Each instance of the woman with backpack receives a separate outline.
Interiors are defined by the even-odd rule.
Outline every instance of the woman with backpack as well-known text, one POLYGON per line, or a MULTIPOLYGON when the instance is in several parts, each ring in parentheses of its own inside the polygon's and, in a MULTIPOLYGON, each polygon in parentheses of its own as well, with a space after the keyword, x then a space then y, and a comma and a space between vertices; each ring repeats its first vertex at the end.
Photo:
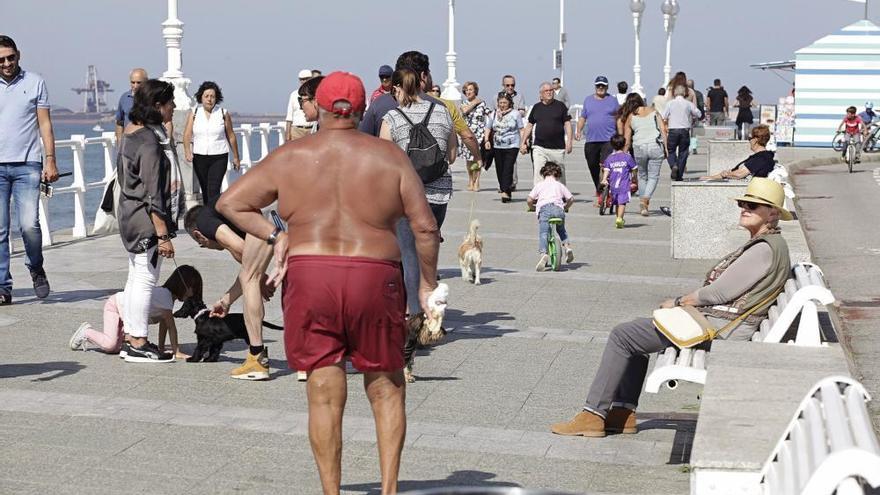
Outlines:
POLYGON ((624 136, 628 146, 632 149, 635 160, 638 165, 638 188, 640 199, 640 215, 649 216, 649 203, 659 181, 662 164, 666 156, 667 126, 654 107, 646 106, 640 95, 634 93, 628 96, 634 98, 635 108, 624 121, 624 136))
POLYGON ((198 104, 188 116, 184 132, 183 142, 187 161, 191 162, 202 192, 204 204, 213 205, 220 195, 223 180, 227 170, 230 151, 233 157, 232 163, 235 170, 240 168, 237 140, 229 113, 218 105, 223 101, 222 92, 217 84, 211 81, 204 81, 194 96, 198 104))
MULTIPOLYGON (((438 228, 442 227, 448 205, 452 195, 452 177, 448 167, 456 158, 457 139, 454 132, 451 117, 445 106, 421 98, 421 80, 413 70, 401 69, 392 74, 392 92, 400 107, 388 111, 383 118, 379 137, 394 142, 408 155, 423 183, 427 200, 436 220, 438 228)), ((420 274, 413 233, 407 219, 402 217, 397 226, 397 234, 404 274, 409 314, 415 315, 421 312, 418 294, 420 274)))

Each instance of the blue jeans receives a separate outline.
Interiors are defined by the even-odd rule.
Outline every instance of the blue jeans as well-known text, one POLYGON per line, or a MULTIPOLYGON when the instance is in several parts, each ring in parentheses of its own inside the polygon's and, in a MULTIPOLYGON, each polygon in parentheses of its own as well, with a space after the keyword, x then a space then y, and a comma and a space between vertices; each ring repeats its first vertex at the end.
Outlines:
POLYGON ((567 241, 568 237, 564 222, 565 216, 564 209, 555 204, 548 204, 542 206, 538 213, 539 231, 539 253, 543 254, 547 254, 549 236, 551 232, 549 222, 550 218, 560 218, 564 221, 556 226, 559 237, 563 243, 567 241))
POLYGON ((10 199, 14 202, 27 259, 26 265, 31 272, 39 271, 43 269, 42 235, 39 223, 39 186, 42 169, 41 162, 12 162, 0 163, 0 291, 10 294, 12 287, 12 279, 10 271, 9 235, 11 226, 10 209, 10 199))
POLYGON ((639 197, 643 198, 651 198, 658 184, 664 155, 663 149, 656 143, 638 145, 634 147, 634 156, 638 166, 639 197))
POLYGON ((678 173, 674 180, 681 180, 686 169, 686 165, 689 154, 690 136, 690 129, 670 129, 668 132, 668 149, 669 153, 668 160, 670 167, 678 167, 678 173))
MULTIPOLYGON (((403 274, 407 297, 407 307, 409 315, 414 315, 422 312, 418 295, 420 279, 420 267, 415 245, 415 238, 407 218, 403 217, 398 221, 397 230, 398 245, 401 252, 401 261, 403 269, 403 274)), ((446 217, 447 204, 429 204, 439 229, 446 217)))

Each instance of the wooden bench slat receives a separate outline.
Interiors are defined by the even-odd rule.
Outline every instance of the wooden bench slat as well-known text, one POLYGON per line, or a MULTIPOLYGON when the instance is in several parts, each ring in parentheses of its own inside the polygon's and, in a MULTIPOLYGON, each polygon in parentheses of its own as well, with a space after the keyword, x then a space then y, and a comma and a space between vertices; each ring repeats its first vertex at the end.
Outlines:
POLYGON ((806 484, 809 479, 809 474, 812 472, 809 459, 810 454, 808 448, 807 422, 803 418, 799 418, 794 425, 790 436, 793 447, 795 459, 795 465, 797 472, 797 484, 795 493, 799 493, 806 484))
POLYGON ((863 396, 857 387, 849 386, 845 392, 846 408, 849 419, 850 427, 855 440, 856 445, 861 449, 880 455, 880 445, 874 434, 872 425, 863 396))
POLYGON ((794 462, 793 447, 791 440, 785 440, 779 454, 778 464, 784 477, 783 482, 784 491, 780 493, 792 494, 797 493, 799 484, 797 468, 797 464, 794 462))
POLYGON ((847 426, 845 422, 837 421, 833 420, 829 421, 828 418, 846 418, 846 410, 837 385, 836 383, 826 382, 821 386, 820 391, 824 415, 826 419, 825 423, 831 452, 834 452, 850 448, 854 445, 852 434, 847 426))
POLYGON ((693 359, 693 367, 699 369, 706 369, 706 362, 708 355, 705 349, 700 349, 695 351, 693 359))
POLYGON ((811 471, 814 471, 825 459, 828 455, 828 447, 825 429, 822 416, 821 406, 818 400, 813 397, 806 403, 803 414, 809 426, 808 431, 811 459, 811 471))

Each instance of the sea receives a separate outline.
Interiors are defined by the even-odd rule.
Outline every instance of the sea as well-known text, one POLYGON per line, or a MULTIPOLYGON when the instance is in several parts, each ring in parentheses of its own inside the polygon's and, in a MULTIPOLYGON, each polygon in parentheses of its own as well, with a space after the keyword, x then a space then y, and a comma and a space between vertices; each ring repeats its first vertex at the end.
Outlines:
MULTIPOLYGON (((70 193, 55 193, 48 201, 48 219, 50 231, 69 231, 74 226, 74 195, 70 193)), ((104 158, 102 145, 95 144, 85 146, 85 155, 84 170, 86 183, 101 181, 104 176, 104 158)), ((81 134, 90 137, 100 137, 102 132, 93 130, 97 123, 78 123, 53 120, 53 128, 56 140, 67 140, 73 135, 81 134)), ((102 198, 103 188, 88 189, 85 195, 86 222, 90 230, 102 198)), ((57 147, 56 152, 56 160, 60 173, 73 172, 73 150, 68 147, 57 147)), ((260 146, 259 134, 251 136, 250 145, 252 160, 259 158, 260 146)), ((74 180, 72 175, 60 178, 53 186, 58 187, 70 186, 74 180)), ((111 132, 115 129, 113 122, 100 122, 105 132, 111 132)), ((270 149, 274 149, 278 143, 274 132, 270 138, 270 149)), ((280 119, 266 118, 268 122, 276 122, 280 119)), ((13 227, 17 230, 15 220, 13 227)), ((238 149, 241 153, 241 142, 238 149)))

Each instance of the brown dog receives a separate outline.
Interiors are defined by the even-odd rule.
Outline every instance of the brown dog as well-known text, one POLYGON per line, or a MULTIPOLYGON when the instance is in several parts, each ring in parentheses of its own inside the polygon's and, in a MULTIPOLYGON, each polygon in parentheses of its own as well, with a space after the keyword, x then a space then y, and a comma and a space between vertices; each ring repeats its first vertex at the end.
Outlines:
POLYGON ((406 381, 410 383, 414 382, 413 367, 415 352, 418 347, 436 344, 442 340, 447 333, 442 324, 447 304, 449 289, 445 283, 440 283, 428 299, 431 314, 427 315, 423 312, 410 316, 407 320, 407 337, 404 348, 405 367, 404 372, 406 381))
POLYGON ((480 275, 482 260, 482 255, 483 243, 481 237, 476 233, 480 225, 479 220, 475 219, 470 222, 468 233, 458 250, 458 254, 462 279, 467 282, 472 282, 476 285, 480 285, 480 275))

